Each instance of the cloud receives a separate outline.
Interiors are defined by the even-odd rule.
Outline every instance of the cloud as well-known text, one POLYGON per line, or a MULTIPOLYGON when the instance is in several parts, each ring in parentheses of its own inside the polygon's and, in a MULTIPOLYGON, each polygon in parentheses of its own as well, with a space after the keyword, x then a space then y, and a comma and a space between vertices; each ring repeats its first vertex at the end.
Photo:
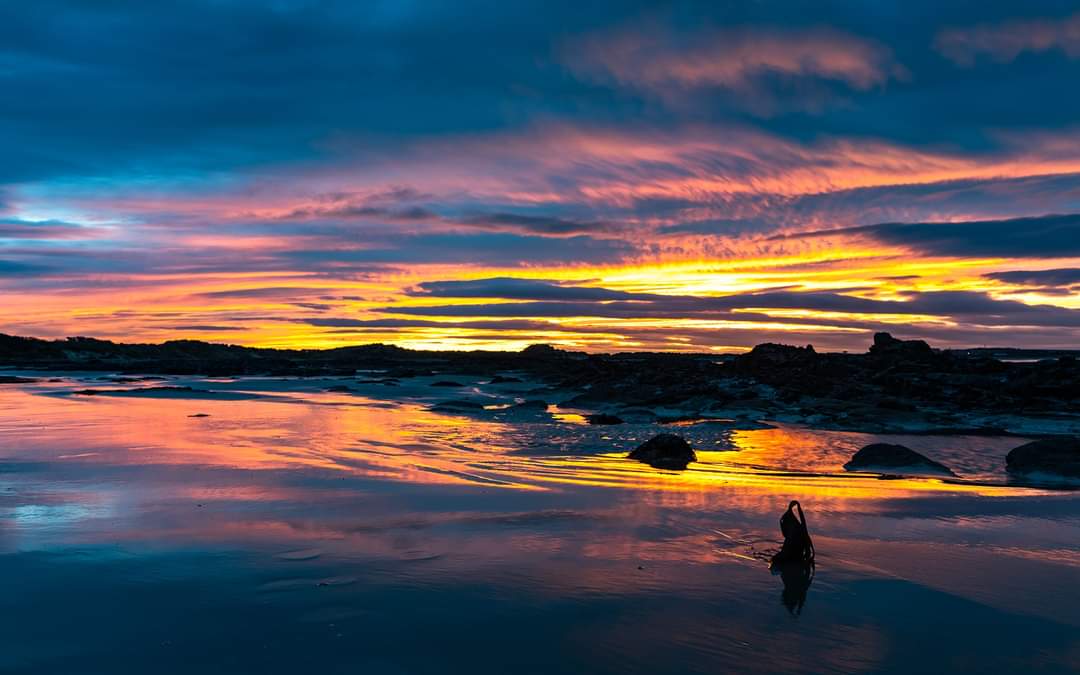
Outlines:
POLYGON ((643 293, 627 294, 607 289, 522 279, 487 279, 471 282, 431 282, 421 285, 421 293, 441 297, 482 298, 524 301, 500 303, 381 307, 375 311, 401 315, 448 317, 486 317, 553 318, 586 317, 613 319, 699 319, 776 322, 769 310, 799 310, 853 315, 848 319, 833 317, 825 320, 811 316, 784 320, 799 323, 827 324, 842 327, 860 327, 868 325, 863 315, 897 315, 928 316, 980 325, 1080 327, 1080 310, 1052 305, 1034 305, 1012 300, 994 298, 981 292, 961 291, 907 292, 902 300, 884 300, 828 291, 774 291, 713 296, 664 295, 643 293))
POLYGON ((741 90, 751 89, 767 77, 812 78, 841 82, 855 89, 864 90, 879 86, 902 71, 893 62, 887 50, 866 40, 829 29, 760 29, 743 27, 737 30, 720 29, 677 32, 666 26, 650 23, 576 41, 563 52, 563 60, 572 71, 584 77, 610 81, 627 86, 658 90, 720 87, 741 90))
POLYGON ((930 255, 963 257, 1056 258, 1080 256, 1080 214, 1069 214, 1021 218, 959 222, 887 223, 773 236, 771 240, 851 236, 869 237, 883 243, 908 247, 930 255))
POLYGON ((356 204, 339 204, 326 206, 311 206, 295 209, 281 216, 282 219, 302 219, 311 218, 328 219, 351 219, 355 218, 369 220, 374 219, 395 222, 420 222, 430 220, 436 220, 440 217, 435 213, 425 208, 417 206, 394 209, 376 206, 371 206, 356 204))
POLYGON ((196 295, 207 298, 246 299, 289 299, 323 293, 328 289, 323 287, 265 286, 267 287, 259 287, 201 292, 196 295))
POLYGON ((1005 21, 999 24, 984 24, 968 27, 945 30, 939 33, 935 40, 935 48, 947 58, 961 66, 970 67, 975 65, 979 56, 985 56, 999 62, 1009 62, 1026 52, 1060 51, 1070 58, 1080 58, 1080 13, 1061 19, 1033 19, 1005 21))
POLYGON ((990 273, 983 275, 987 278, 1006 283, 1036 288, 1045 290, 1054 288, 1067 289, 1073 286, 1080 285, 1080 268, 1056 268, 1041 270, 1020 270, 990 273))
POLYGON ((34 221, 15 219, 0 219, 0 239, 45 240, 70 240, 91 239, 99 237, 105 233, 105 229, 56 220, 48 220, 34 221))
POLYGON ((492 298, 522 300, 580 300, 597 301, 647 299, 652 300, 657 298, 655 294, 631 293, 603 288, 576 286, 554 281, 501 277, 494 278, 459 281, 455 280, 422 282, 410 294, 418 296, 460 298, 492 298))
MULTIPOLYGON (((1080 59, 1072 59, 1071 18, 1047 18, 1077 9, 1037 0, 1020 7, 911 0, 900 15, 878 3, 645 3, 437 2, 381 3, 194 0, 168 4, 50 0, 43 11, 36 3, 0 3, 0 79, 5 101, 0 135, 0 304, 26 328, 159 338, 169 326, 225 326, 242 312, 255 318, 238 337, 252 344, 323 342, 324 326, 280 322, 310 316, 382 321, 372 308, 487 303, 509 324, 444 330, 491 334, 574 312, 597 318, 560 332, 605 341, 632 334, 659 346, 671 339, 756 341, 752 332, 716 334, 681 327, 682 318, 741 322, 764 334, 782 313, 811 333, 869 331, 887 311, 939 311, 951 339, 976 338, 980 323, 1038 322, 1039 330, 1017 327, 1010 335, 1032 344, 1069 337, 1071 314, 999 303, 1004 296, 1058 303, 1071 288, 983 275, 1075 266, 1076 227, 1031 215, 1080 213, 1080 59), (919 289, 992 290, 997 297, 915 295, 919 289), (621 319, 655 318, 651 333, 621 319), (109 319, 118 305, 146 313, 109 319)), ((443 328, 417 325, 337 327, 357 331, 437 335, 443 328)))
POLYGON ((560 236, 617 232, 623 228, 613 223, 602 221, 577 221, 551 216, 528 215, 511 213, 491 213, 487 214, 477 214, 454 220, 453 222, 472 227, 497 231, 514 231, 530 234, 553 236, 560 236))
POLYGON ((186 325, 177 325, 165 326, 166 329, 175 331, 212 332, 245 331, 246 328, 238 326, 218 325, 208 324, 188 324, 186 325))
POLYGON ((330 270, 348 270, 359 264, 382 263, 457 263, 483 265, 523 266, 535 264, 555 264, 569 261, 598 263, 619 261, 638 253, 638 248, 630 242, 611 239, 601 239, 580 235, 558 238, 492 232, 480 234, 436 233, 379 237, 369 240, 369 248, 313 248, 284 251, 279 255, 309 269, 330 270))
POLYGON ((0 259, 0 277, 29 276, 35 276, 45 272, 49 269, 44 266, 0 259))
POLYGON ((549 330, 558 329, 557 325, 549 322, 520 320, 491 320, 447 322, 415 319, 387 318, 369 319, 361 319, 346 317, 311 318, 295 319, 296 322, 318 327, 374 329, 419 328, 503 330, 549 330))

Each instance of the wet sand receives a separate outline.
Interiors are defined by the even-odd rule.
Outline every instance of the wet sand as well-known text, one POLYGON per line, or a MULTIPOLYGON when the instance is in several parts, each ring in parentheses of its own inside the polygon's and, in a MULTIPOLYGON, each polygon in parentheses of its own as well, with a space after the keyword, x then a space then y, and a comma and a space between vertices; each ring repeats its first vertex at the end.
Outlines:
POLYGON ((820 431, 782 425, 696 424, 675 429, 692 440, 701 459, 684 472, 659 471, 622 457, 634 445, 666 427, 645 424, 593 427, 553 410, 512 410, 516 389, 463 384, 493 412, 468 415, 434 412, 431 405, 456 395, 421 381, 396 390, 350 382, 351 392, 328 392, 334 381, 172 378, 165 385, 228 393, 224 396, 79 396, 77 390, 104 386, 92 376, 69 374, 57 382, 7 384, 0 388, 0 573, 7 582, 0 598, 0 671, 18 673, 261 673, 622 672, 1066 672, 1080 667, 1080 493, 1009 485, 1003 471, 1003 455, 1025 439, 953 436, 900 437, 820 431), (858 447, 874 440, 901 442, 953 468, 960 480, 897 479, 847 474, 840 467, 858 447), (779 546, 777 520, 790 497, 803 501, 820 557, 812 583, 771 574, 762 558, 779 546))

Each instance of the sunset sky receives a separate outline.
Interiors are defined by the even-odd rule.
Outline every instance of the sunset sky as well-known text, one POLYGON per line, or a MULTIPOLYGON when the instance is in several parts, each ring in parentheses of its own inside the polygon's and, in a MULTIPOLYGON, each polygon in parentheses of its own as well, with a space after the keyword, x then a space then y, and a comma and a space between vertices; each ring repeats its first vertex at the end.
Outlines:
POLYGON ((767 340, 862 351, 876 329, 945 346, 1080 347, 1080 9, 1075 2, 637 2, 208 0, 179 2, 38 0, 0 3, 0 332, 52 338, 81 334, 124 341, 196 339, 252 345, 321 347, 372 342, 441 349, 517 349, 537 341, 593 351, 652 349, 737 351, 767 340))

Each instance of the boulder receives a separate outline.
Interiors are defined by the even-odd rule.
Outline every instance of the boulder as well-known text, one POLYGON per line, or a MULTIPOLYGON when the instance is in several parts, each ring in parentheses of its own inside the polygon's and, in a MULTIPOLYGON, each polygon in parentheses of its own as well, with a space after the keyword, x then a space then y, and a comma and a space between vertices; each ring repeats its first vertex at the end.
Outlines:
POLYGON ((1031 442, 1015 448, 1009 452, 1006 458, 1007 471, 1014 474, 1043 473, 1075 478, 1080 478, 1080 438, 1074 437, 1044 439, 1031 442))
POLYGON ((848 471, 890 472, 901 473, 927 473, 956 476, 949 468, 905 446, 896 444, 874 443, 861 448, 843 468, 848 471))
POLYGON ((629 453, 628 457, 645 463, 657 468, 668 469, 685 469, 689 463, 697 460, 694 450, 686 440, 679 436, 672 434, 658 434, 629 453))

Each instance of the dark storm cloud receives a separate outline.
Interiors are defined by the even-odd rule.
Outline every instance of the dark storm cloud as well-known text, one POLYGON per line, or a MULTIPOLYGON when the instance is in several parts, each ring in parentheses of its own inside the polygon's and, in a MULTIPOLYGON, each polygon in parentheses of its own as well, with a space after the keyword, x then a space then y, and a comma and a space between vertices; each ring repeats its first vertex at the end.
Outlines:
POLYGON ((1080 284, 1080 268, 1057 268, 1053 269, 1028 271, 1022 270, 991 273, 984 275, 988 278, 1007 283, 1039 288, 1066 288, 1080 284))
MULTIPOLYGON (((1026 216, 1047 211, 1049 205, 1063 212, 1080 211, 1080 174, 1072 173, 1009 178, 965 179, 906 185, 893 185, 826 192, 801 196, 779 204, 774 200, 770 211, 773 225, 817 220, 863 225, 914 220, 913 215, 922 213, 955 214, 966 219, 992 216, 996 219, 1026 216)), ((760 231, 770 230, 769 223, 762 223, 756 228, 760 231)))
MULTIPOLYGON (((1080 327, 1080 311, 1052 305, 1031 305, 1016 301, 995 299, 984 293, 965 291, 910 292, 901 300, 878 300, 833 292, 811 291, 777 291, 709 297, 693 296, 672 296, 646 293, 626 294, 608 289, 566 285, 534 280, 487 279, 473 282, 432 282, 421 287, 421 293, 441 297, 484 298, 527 301, 490 304, 468 304, 392 307, 384 307, 377 311, 395 314, 449 317, 475 317, 488 316, 544 318, 587 317, 610 318, 692 318, 738 320, 775 320, 767 315, 768 310, 794 309, 857 315, 898 314, 950 317, 970 324, 993 325, 1080 327), (423 288, 430 288, 435 292, 425 293, 423 288)), ((866 320, 828 319, 830 325, 865 326, 866 320)), ((822 319, 810 318, 806 322, 822 323, 822 319)))
POLYGON ((928 254, 948 256, 969 257, 989 256, 994 257, 1060 258, 1080 255, 1080 213, 1022 218, 960 222, 936 222, 890 223, 816 231, 791 235, 780 235, 772 239, 802 239, 844 235, 868 236, 883 243, 907 246, 928 254))

